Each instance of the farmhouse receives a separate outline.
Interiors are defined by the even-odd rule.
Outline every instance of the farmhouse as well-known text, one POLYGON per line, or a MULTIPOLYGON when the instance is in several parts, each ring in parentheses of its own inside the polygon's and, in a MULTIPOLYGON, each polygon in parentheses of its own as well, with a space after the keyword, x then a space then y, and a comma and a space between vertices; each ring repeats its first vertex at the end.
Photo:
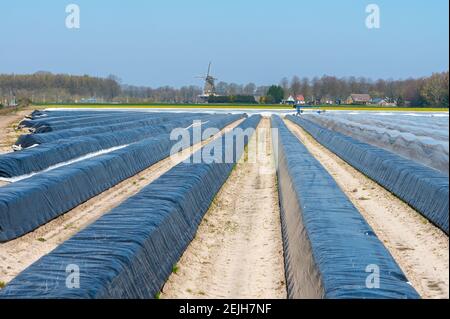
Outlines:
POLYGON ((305 99, 303 95, 297 95, 295 101, 296 99, 296 104, 298 105, 302 105, 306 104, 305 99))
POLYGON ((374 98, 371 100, 371 104, 382 106, 388 107, 397 106, 397 103, 393 102, 391 102, 387 99, 381 98, 374 98))
POLYGON ((294 105, 296 101, 295 100, 293 96, 292 95, 290 96, 286 99, 282 101, 282 104, 293 105, 294 105))
POLYGON ((347 98, 346 103, 347 104, 366 105, 370 103, 371 99, 371 96, 368 94, 352 94, 347 98))

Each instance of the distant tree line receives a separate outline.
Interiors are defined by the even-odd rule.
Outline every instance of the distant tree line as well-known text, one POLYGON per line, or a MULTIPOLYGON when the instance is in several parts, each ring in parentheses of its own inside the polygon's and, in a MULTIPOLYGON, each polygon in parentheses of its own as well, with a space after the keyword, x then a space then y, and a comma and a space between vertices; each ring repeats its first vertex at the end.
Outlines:
POLYGON ((375 98, 382 98, 392 102, 397 102, 400 107, 406 104, 413 106, 436 106, 449 107, 449 72, 435 73, 429 77, 425 77, 416 79, 396 80, 388 80, 380 79, 375 81, 362 77, 358 78, 354 77, 340 78, 326 75, 320 78, 316 77, 312 79, 294 76, 291 80, 284 78, 280 81, 279 85, 283 90, 285 98, 291 95, 295 97, 300 94, 304 96, 307 102, 315 102, 319 101, 323 98, 328 98, 337 101, 343 101, 351 94, 369 94, 375 98))
MULTIPOLYGON (((295 97, 302 94, 307 102, 316 102, 326 98, 336 101, 343 101, 352 93, 366 93, 372 96, 386 99, 402 105, 421 106, 449 106, 449 71, 440 73, 435 73, 429 77, 401 80, 372 80, 361 77, 353 77, 339 78, 332 76, 315 77, 311 79, 295 76, 291 79, 283 78, 278 85, 266 86, 258 86, 254 83, 242 84, 219 82, 215 85, 217 94, 225 97, 216 97, 210 102, 225 103, 253 103, 251 97, 255 97, 261 103, 277 103, 291 95, 295 97)), ((28 75, 0 74, 0 104, 6 105, 20 101, 39 103, 49 103, 54 102, 61 103, 84 102, 87 98, 90 102, 147 103, 197 103, 202 101, 198 97, 202 92, 201 87, 192 85, 179 88, 167 86, 156 88, 125 85, 121 85, 120 80, 112 75, 106 78, 60 74, 53 74, 46 71, 28 75)))
POLYGON ((169 87, 171 86, 165 86, 157 88, 144 87, 125 85, 122 88, 121 94, 119 98, 120 102, 137 103, 196 103, 201 102, 198 96, 202 94, 202 90, 200 87, 192 85, 179 88, 169 87))
POLYGON ((88 97, 96 97, 108 100, 112 100, 121 94, 121 88, 114 76, 103 78, 87 76, 77 76, 62 74, 54 74, 47 72, 39 72, 29 75, 10 75, 0 74, 0 97, 2 101, 14 99, 16 101, 25 99, 29 99, 35 102, 43 102, 52 101, 56 102, 71 101, 88 97))

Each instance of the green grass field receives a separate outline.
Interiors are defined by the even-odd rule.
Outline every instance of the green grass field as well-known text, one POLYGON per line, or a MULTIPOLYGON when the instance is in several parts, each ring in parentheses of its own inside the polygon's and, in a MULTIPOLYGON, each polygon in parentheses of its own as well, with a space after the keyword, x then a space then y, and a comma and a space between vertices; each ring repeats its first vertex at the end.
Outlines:
MULTIPOLYGON (((243 109, 266 110, 282 109, 283 110, 294 110, 291 106, 275 104, 277 105, 233 104, 48 104, 44 105, 38 105, 37 108, 119 108, 131 108, 154 109, 170 109, 174 108, 179 109, 191 108, 214 109, 243 109)), ((448 112, 449 108, 428 108, 406 107, 387 107, 365 106, 359 106, 345 105, 335 106, 326 105, 322 106, 307 107, 304 109, 338 110, 361 111, 386 111, 419 112, 448 112)))
POLYGON ((250 109, 291 109, 293 108, 285 105, 269 105, 247 104, 48 104, 44 105, 39 105, 39 107, 48 108, 132 108, 155 109, 170 109, 174 108, 179 109, 189 109, 193 108, 212 109, 243 109, 241 108, 250 109))

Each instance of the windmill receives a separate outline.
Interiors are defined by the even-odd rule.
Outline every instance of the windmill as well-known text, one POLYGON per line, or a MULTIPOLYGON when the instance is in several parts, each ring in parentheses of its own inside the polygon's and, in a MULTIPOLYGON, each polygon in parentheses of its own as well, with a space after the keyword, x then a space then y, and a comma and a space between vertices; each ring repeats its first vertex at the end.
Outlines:
POLYGON ((207 98, 211 96, 216 96, 215 83, 217 79, 210 75, 211 67, 211 63, 210 61, 208 68, 207 74, 204 76, 199 76, 196 78, 200 78, 204 80, 205 82, 204 86, 203 93, 200 97, 203 98, 207 98))

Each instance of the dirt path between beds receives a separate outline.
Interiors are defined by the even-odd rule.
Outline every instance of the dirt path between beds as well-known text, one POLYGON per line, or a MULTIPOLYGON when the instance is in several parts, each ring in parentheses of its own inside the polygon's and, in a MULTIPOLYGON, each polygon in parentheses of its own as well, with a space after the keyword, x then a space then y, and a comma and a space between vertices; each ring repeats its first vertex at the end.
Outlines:
POLYGON ((5 115, 0 115, 0 154, 10 152, 12 151, 11 147, 15 142, 19 136, 25 132, 15 130, 15 127, 24 117, 32 112, 31 110, 23 110, 5 115))
POLYGON ((423 298, 449 298, 449 240, 448 236, 430 223, 412 208, 385 189, 349 165, 317 142, 301 128, 290 121, 286 120, 287 127, 297 136, 320 163, 324 166, 374 230, 377 235, 391 253, 409 280, 423 298))
POLYGON ((0 243, 0 282, 7 283, 30 265, 84 228, 115 207, 119 205, 128 198, 136 194, 143 188, 158 178, 177 164, 188 158, 192 153, 198 150, 213 139, 230 130, 244 120, 239 120, 224 128, 220 133, 215 135, 211 138, 195 145, 189 149, 184 150, 181 155, 167 158, 155 164, 134 176, 120 183, 115 186, 40 227, 34 231, 14 240, 4 243, 0 243))
MULTIPOLYGON (((275 167, 272 158, 272 148, 270 132, 270 119, 264 118, 258 127, 264 134, 264 146, 266 149, 265 156, 257 161, 239 162, 216 197, 204 218, 193 241, 185 252, 162 290, 161 298, 286 298, 283 253, 275 167)), ((252 138, 248 148, 249 152, 254 152, 256 145, 256 133, 252 138)))

